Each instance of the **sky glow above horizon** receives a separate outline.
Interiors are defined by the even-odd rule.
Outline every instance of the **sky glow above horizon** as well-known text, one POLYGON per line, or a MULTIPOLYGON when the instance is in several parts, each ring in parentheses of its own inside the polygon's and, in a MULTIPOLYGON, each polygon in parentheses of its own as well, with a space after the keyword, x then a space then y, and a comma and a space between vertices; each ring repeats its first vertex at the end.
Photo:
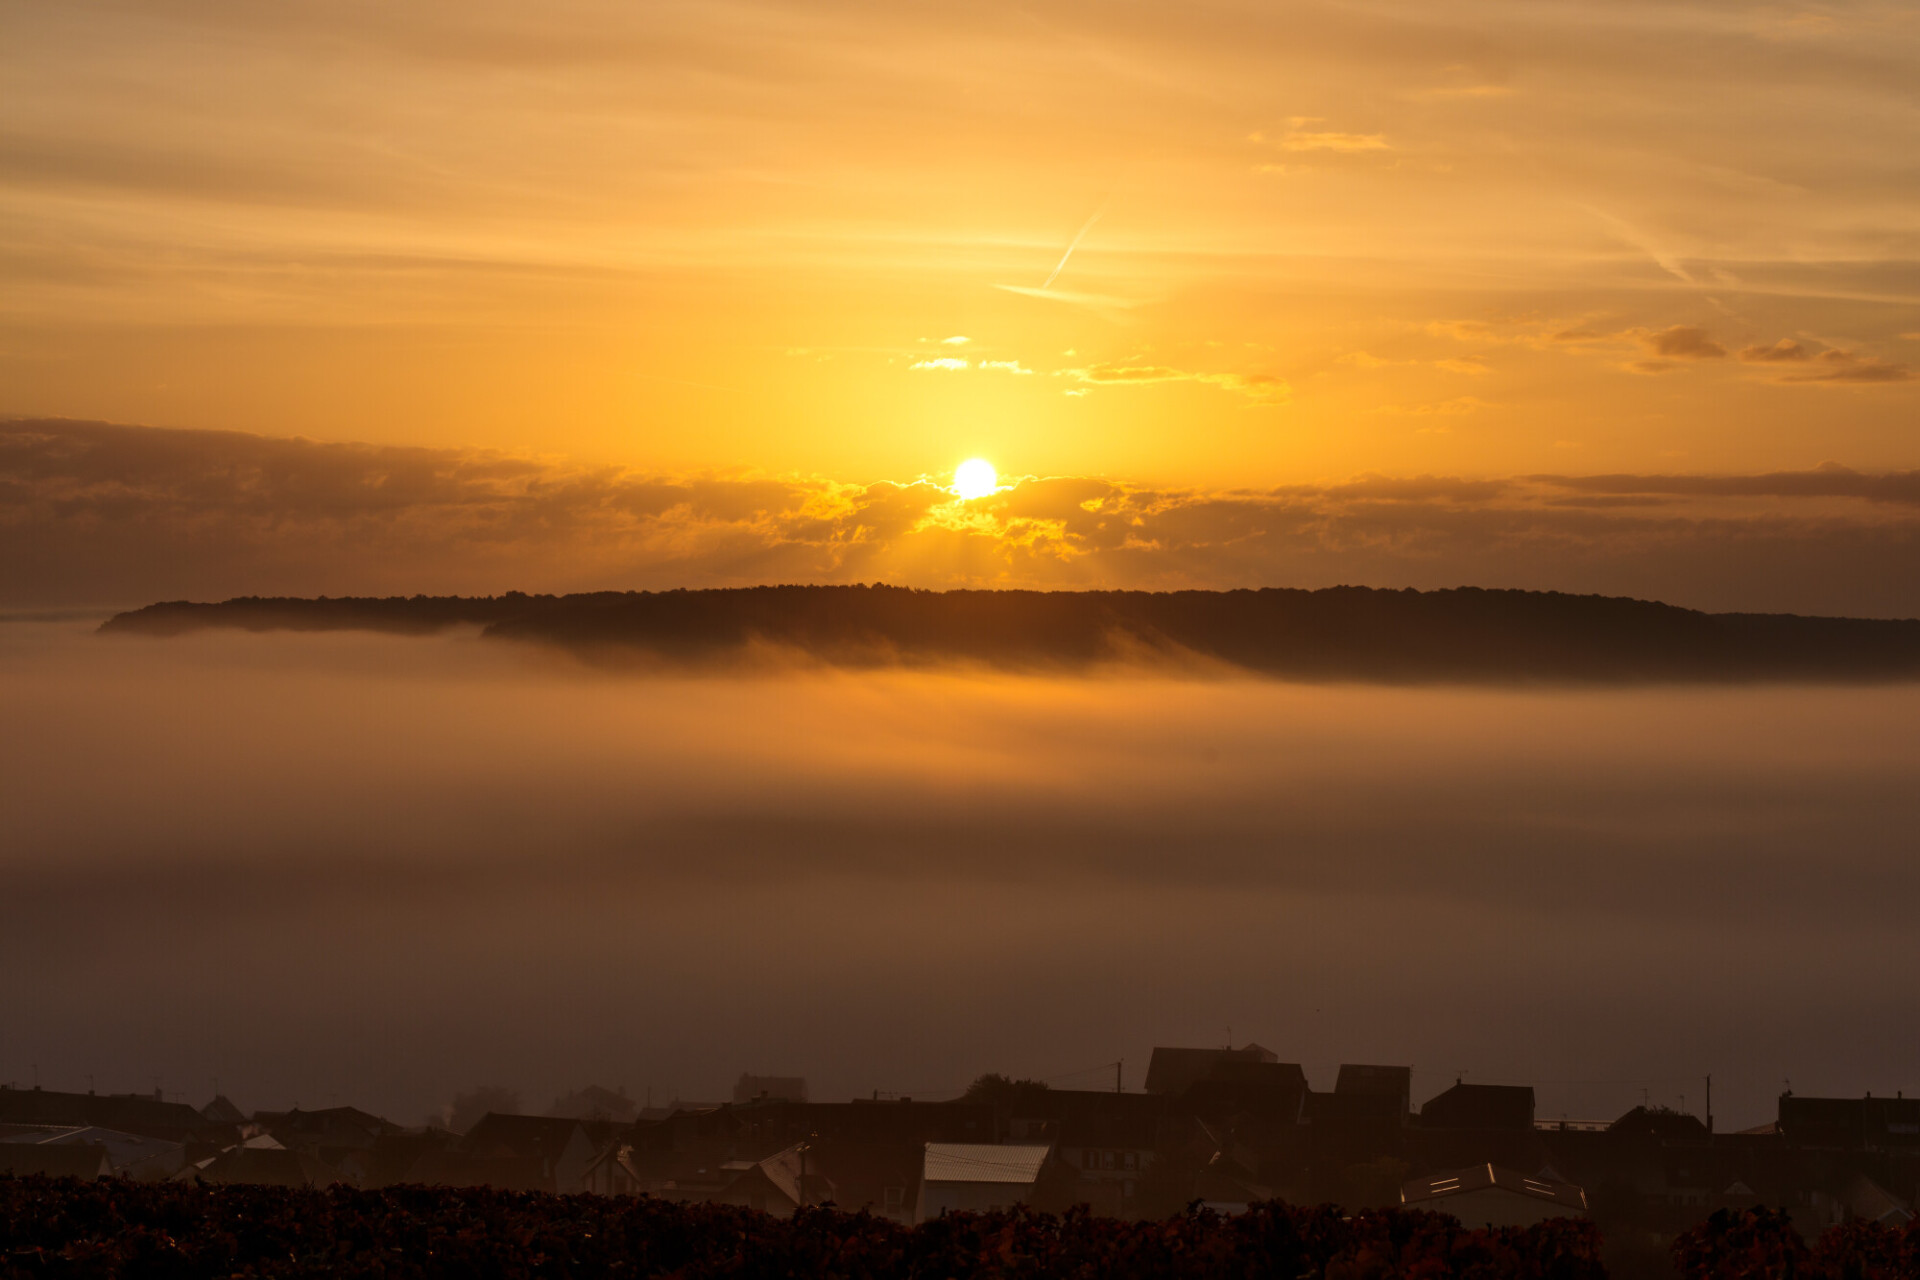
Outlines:
POLYGON ((1913 89, 1920 16, 1902 4, 1060 4, 947 9, 859 4, 459 5, 124 3, 7 7, 0 80, 12 109, 0 146, 0 250, 12 281, 0 306, 0 411, 400 446, 475 447, 674 475, 812 476, 844 484, 907 483, 977 454, 1014 473, 1215 489, 1337 483, 1359 475, 1762 473, 1837 463, 1871 472, 1915 468, 1920 346, 1920 120, 1913 89))

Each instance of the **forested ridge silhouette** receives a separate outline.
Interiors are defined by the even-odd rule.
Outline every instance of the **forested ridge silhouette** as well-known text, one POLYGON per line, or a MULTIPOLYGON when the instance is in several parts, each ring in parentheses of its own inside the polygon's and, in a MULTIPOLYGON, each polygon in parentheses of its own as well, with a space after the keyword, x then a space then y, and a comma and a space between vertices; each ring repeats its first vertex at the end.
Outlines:
POLYGON ((853 666, 971 662, 1006 668, 1082 669, 1113 660, 1207 660, 1282 678, 1408 681, 1599 681, 1910 680, 1920 676, 1920 621, 1704 612, 1630 598, 1467 587, 1428 591, 1350 587, 1216 591, 934 591, 877 585, 795 586, 479 597, 301 598, 244 597, 217 603, 168 602, 117 615, 102 625, 102 632, 170 635, 210 628, 312 631, 352 629, 423 635, 473 625, 492 638, 553 644, 606 661, 640 655, 684 663, 727 661, 760 644, 796 650, 822 662, 853 666))

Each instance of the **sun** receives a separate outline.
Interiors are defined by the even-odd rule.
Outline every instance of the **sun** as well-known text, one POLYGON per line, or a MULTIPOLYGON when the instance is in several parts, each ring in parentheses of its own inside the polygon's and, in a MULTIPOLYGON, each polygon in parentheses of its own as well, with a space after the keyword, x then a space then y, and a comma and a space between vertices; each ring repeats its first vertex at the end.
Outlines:
POLYGON ((954 475, 953 491, 962 499, 973 499, 992 494, 998 487, 998 474, 992 464, 983 459, 972 458, 957 466, 954 475))

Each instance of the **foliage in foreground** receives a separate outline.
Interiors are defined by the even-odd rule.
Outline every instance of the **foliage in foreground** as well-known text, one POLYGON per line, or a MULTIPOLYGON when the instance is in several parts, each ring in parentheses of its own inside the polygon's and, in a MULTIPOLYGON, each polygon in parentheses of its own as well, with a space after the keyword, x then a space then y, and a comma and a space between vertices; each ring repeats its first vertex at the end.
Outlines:
POLYGON ((1162 1222, 1135 1223, 1071 1213, 1059 1217, 1023 1211, 952 1215, 914 1229, 863 1214, 811 1208, 786 1221, 734 1206, 676 1204, 657 1200, 415 1187, 374 1191, 0 1178, 0 1277, 174 1280, 202 1277, 432 1277, 515 1280, 519 1277, 843 1278, 849 1280, 1073 1277, 1079 1280, 1209 1277, 1348 1280, 1601 1280, 1597 1232, 1585 1221, 1557 1220, 1524 1229, 1466 1230, 1451 1218, 1424 1212, 1380 1211, 1345 1218, 1332 1206, 1301 1210, 1274 1201, 1233 1219, 1197 1211, 1162 1222))
POLYGON ((1920 1280, 1920 1220, 1900 1229, 1856 1219, 1830 1228, 1809 1249, 1784 1212, 1759 1207, 1745 1212, 1721 1211, 1675 1240, 1672 1252, 1677 1272, 1686 1280, 1920 1280))

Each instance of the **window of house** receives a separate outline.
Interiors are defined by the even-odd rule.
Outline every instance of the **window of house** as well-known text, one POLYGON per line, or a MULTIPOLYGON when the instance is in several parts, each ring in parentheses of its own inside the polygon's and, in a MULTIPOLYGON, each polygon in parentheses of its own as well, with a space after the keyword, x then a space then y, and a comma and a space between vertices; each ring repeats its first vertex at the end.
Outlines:
POLYGON ((890 1209, 898 1209, 903 1207, 905 1190, 904 1186, 888 1186, 884 1188, 883 1197, 885 1206, 890 1209))

